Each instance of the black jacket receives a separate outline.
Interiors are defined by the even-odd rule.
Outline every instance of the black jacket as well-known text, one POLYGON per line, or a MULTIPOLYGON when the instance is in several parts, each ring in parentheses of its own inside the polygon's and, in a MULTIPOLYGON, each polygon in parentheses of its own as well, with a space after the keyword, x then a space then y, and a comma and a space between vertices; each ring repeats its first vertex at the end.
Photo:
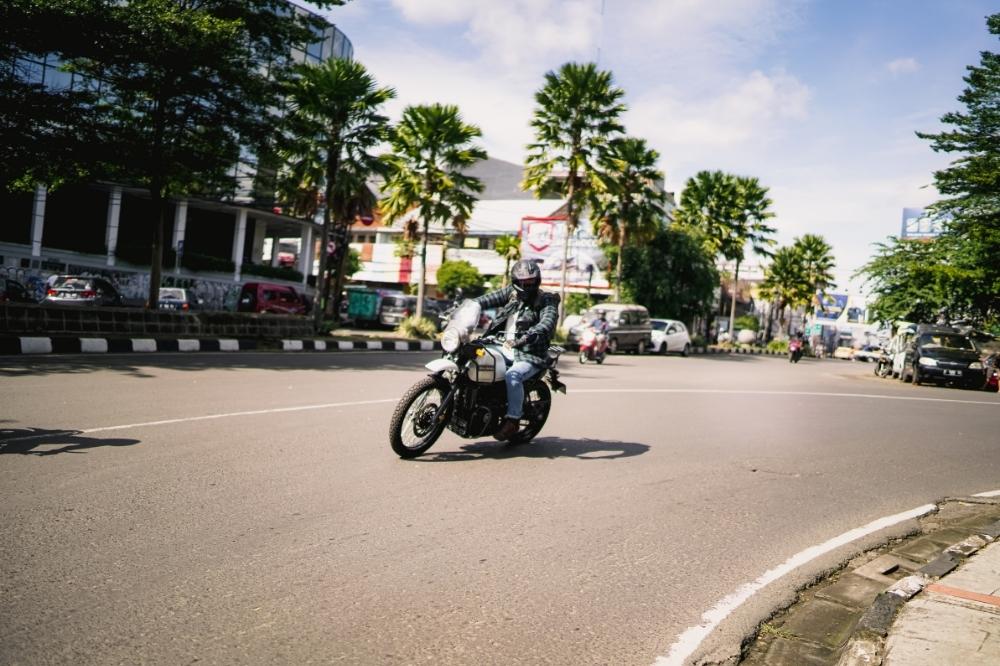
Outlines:
POLYGON ((516 336, 520 338, 531 333, 537 334, 537 340, 514 350, 514 357, 516 361, 524 360, 538 366, 544 365, 547 357, 547 351, 558 321, 558 295, 539 290, 535 298, 529 303, 521 302, 512 286, 508 286, 474 299, 485 309, 498 307, 498 314, 487 334, 494 334, 503 332, 511 315, 517 317, 516 336))

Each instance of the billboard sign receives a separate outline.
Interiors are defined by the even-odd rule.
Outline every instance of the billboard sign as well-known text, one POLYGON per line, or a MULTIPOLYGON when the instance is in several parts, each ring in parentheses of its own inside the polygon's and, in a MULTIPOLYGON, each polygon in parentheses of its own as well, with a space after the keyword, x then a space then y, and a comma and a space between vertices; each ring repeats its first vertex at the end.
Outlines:
MULTIPOLYGON (((542 273, 543 284, 552 287, 560 284, 563 259, 564 242, 566 237, 566 221, 564 217, 524 217, 521 221, 520 233, 521 243, 521 258, 539 263, 542 273)), ((566 281, 567 287, 600 290, 610 289, 607 273, 607 261, 595 237, 584 229, 582 223, 570 239, 566 281)))
POLYGON ((837 320, 847 307, 848 298, 847 294, 823 294, 818 294, 819 306, 816 310, 815 316, 818 318, 837 320))
POLYGON ((942 230, 942 218, 932 214, 924 208, 903 208, 901 238, 932 238, 938 236, 942 230))

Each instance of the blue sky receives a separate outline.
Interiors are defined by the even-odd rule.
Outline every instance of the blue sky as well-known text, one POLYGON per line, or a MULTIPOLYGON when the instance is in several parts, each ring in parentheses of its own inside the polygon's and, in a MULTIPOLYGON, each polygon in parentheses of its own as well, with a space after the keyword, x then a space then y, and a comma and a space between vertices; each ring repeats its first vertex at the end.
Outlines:
POLYGON ((771 189, 779 241, 783 244, 804 233, 821 233, 834 247, 840 286, 870 256, 871 244, 899 231, 902 207, 929 205, 937 196, 932 186, 932 171, 946 165, 951 157, 934 154, 914 130, 936 131, 941 114, 958 109, 966 65, 978 63, 980 50, 999 50, 996 41, 985 29, 985 16, 1000 7, 984 0, 426 0, 356 0, 326 13, 352 40, 356 55, 383 84, 396 88, 399 96, 388 109, 395 120, 405 105, 437 101, 458 104, 466 120, 483 128, 483 144, 494 157, 523 163, 535 91, 546 72, 569 60, 599 62, 626 92, 628 133, 645 138, 659 151, 668 189, 682 195, 684 181, 701 169, 720 169, 757 177, 771 189))

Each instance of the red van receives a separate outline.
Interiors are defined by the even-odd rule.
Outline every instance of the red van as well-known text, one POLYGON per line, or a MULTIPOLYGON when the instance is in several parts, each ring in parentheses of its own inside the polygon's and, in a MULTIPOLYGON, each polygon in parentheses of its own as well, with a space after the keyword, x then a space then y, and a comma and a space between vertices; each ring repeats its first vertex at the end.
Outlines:
POLYGON ((251 282, 243 285, 237 301, 237 311, 242 312, 270 313, 279 314, 302 315, 309 314, 309 305, 305 296, 289 286, 266 283, 251 282))

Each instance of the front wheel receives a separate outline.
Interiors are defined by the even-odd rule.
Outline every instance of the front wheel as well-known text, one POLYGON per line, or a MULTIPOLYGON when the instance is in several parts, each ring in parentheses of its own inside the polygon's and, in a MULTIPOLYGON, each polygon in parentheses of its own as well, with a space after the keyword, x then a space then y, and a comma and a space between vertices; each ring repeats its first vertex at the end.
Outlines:
POLYGON ((686 343, 681 353, 682 357, 686 357, 689 355, 690 351, 690 344, 686 343))
POLYGON ((524 399, 524 409, 519 431, 507 441, 512 444, 525 444, 538 435, 547 420, 551 405, 551 392, 547 384, 542 381, 536 381, 527 386, 524 399))
POLYGON ((619 352, 619 347, 617 338, 611 338, 608 344, 607 349, 607 353, 613 355, 619 352))
POLYGON ((586 364, 588 355, 586 351, 581 351, 579 354, 579 363, 582 364, 586 364))
POLYGON ((432 446, 442 433, 448 419, 448 412, 434 419, 450 389, 446 381, 438 377, 426 377, 412 386, 399 401, 390 421, 390 446, 402 458, 412 458, 420 455, 432 446))

